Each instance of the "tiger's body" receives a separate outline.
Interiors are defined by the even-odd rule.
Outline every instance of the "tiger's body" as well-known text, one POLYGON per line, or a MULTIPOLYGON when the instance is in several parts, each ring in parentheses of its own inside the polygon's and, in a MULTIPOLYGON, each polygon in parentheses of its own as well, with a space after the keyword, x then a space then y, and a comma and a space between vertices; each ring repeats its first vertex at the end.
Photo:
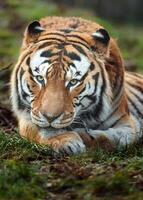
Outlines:
POLYGON ((55 152, 68 154, 81 152, 85 151, 86 146, 97 146, 110 149, 131 144, 139 139, 142 135, 143 113, 143 76, 136 74, 125 72, 120 52, 115 41, 109 35, 106 30, 98 24, 78 18, 47 17, 42 19, 38 22, 36 21, 30 24, 26 30, 19 59, 13 71, 11 82, 11 93, 13 109, 18 119, 19 125, 19 131, 21 136, 35 142, 51 146, 55 152))

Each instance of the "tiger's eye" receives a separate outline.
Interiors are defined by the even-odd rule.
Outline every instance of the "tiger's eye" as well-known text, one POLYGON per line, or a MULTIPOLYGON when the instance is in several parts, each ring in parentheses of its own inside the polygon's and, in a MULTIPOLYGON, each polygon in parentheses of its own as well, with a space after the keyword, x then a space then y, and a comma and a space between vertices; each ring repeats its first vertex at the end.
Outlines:
POLYGON ((37 81, 41 83, 41 82, 45 81, 44 80, 43 76, 39 75, 36 76, 37 81))
POLYGON ((73 79, 68 83, 72 86, 73 86, 77 84, 79 80, 77 79, 73 79))

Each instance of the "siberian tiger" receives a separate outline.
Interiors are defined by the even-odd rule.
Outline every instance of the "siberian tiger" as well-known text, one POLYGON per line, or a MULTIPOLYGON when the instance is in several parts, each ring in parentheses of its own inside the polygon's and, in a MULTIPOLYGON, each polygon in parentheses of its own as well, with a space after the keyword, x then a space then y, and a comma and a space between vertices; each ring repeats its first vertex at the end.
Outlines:
POLYGON ((108 32, 103 27, 96 23, 79 18, 70 17, 65 18, 61 17, 47 17, 37 21, 32 22, 26 29, 20 55, 11 77, 11 94, 13 111, 17 117, 19 125, 19 131, 21 136, 35 142, 50 146, 57 154, 74 154, 84 152, 88 146, 105 148, 109 150, 116 148, 127 146, 138 140, 142 136, 143 110, 143 76, 136 74, 125 72, 121 55, 116 42, 110 37, 108 32))

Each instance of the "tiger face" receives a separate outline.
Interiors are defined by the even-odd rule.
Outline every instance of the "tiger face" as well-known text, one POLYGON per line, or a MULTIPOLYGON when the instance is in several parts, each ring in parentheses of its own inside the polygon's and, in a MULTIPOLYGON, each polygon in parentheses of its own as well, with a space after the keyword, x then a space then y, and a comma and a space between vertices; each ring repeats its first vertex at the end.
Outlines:
POLYGON ((25 43, 26 48, 22 50, 26 52, 23 61, 17 68, 17 89, 19 94, 18 96, 19 100, 24 107, 28 109, 26 111, 30 116, 31 121, 38 126, 43 128, 52 127, 57 129, 66 127, 73 123, 75 119, 77 119, 79 115, 88 109, 92 109, 92 105, 98 103, 99 98, 102 91, 102 86, 104 83, 104 58, 107 54, 108 49, 109 37, 108 33, 103 29, 98 30, 90 36, 82 33, 70 32, 67 34, 62 30, 50 33, 44 30, 41 26, 39 22, 34 22, 27 28, 25 43))

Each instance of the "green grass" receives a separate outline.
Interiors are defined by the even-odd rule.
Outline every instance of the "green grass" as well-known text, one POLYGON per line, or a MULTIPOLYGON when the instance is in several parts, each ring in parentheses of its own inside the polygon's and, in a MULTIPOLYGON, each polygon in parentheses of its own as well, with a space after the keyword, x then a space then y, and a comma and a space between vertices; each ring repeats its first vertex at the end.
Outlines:
POLYGON ((122 150, 124 151, 110 153, 110 154, 100 150, 97 151, 91 150, 86 153, 76 156, 61 158, 56 158, 52 156, 51 152, 48 148, 34 144, 32 144, 25 140, 21 139, 17 133, 12 133, 11 135, 0 132, 0 161, 1 159, 0 168, 0 199, 5 200, 25 200, 64 199, 72 199, 70 198, 87 200, 94 199, 134 199, 141 200, 143 195, 143 152, 142 145, 137 144, 127 150, 122 150))

